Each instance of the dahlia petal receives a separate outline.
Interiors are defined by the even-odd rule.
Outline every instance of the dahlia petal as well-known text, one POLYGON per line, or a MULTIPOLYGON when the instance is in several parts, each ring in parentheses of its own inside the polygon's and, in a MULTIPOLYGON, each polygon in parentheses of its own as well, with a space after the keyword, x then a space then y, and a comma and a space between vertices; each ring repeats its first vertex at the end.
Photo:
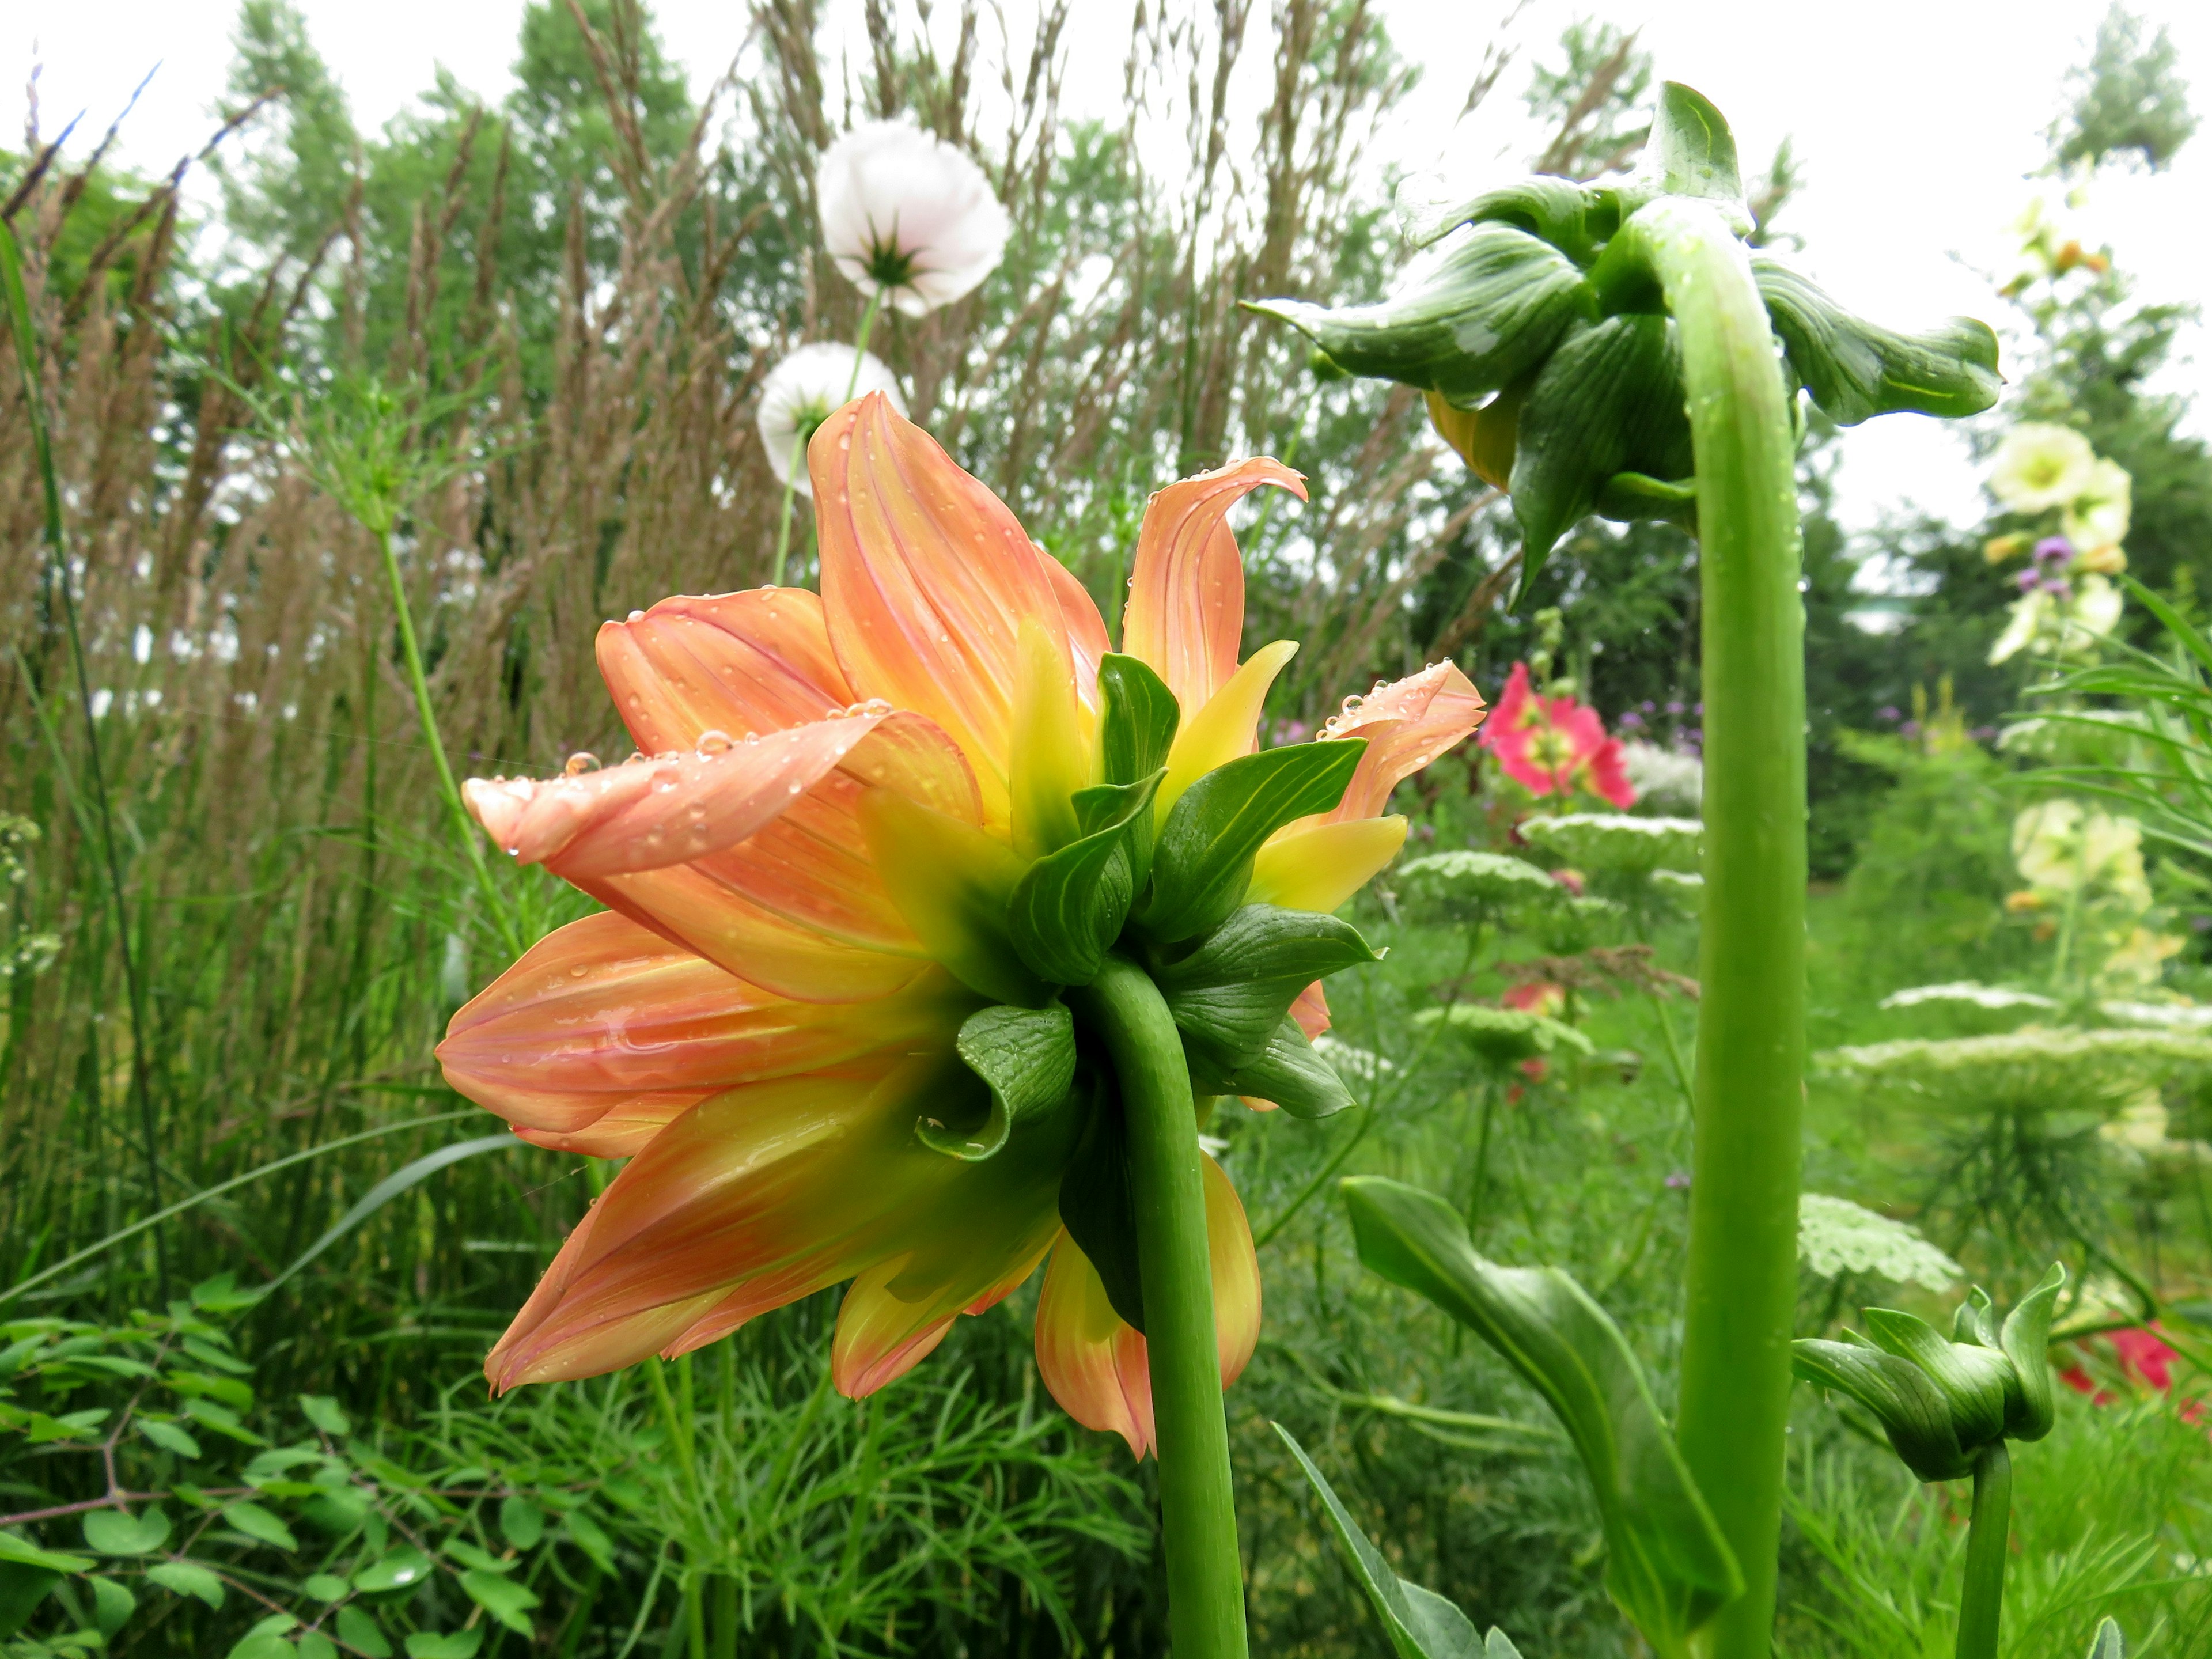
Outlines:
POLYGON ((932 956, 962 981, 995 1001, 1042 1006, 1047 991, 1015 952, 1006 921, 1012 896, 1026 866, 1005 843, 986 833, 887 791, 875 791, 862 799, 860 818, 871 853, 894 902, 932 956))
POLYGON ((1034 621, 1024 620, 1020 631, 1013 738, 1010 757, 1011 831, 1013 847, 1023 858, 1035 859, 1076 840, 1079 831, 1073 793, 1094 782, 1095 723, 1085 718, 1065 655, 1034 621))
MULTIPOLYGON (((1064 1232, 1054 1244, 1036 1315, 1036 1345, 1040 1373, 1056 1401, 1085 1427, 1120 1433, 1139 1460, 1156 1446, 1146 1339, 1115 1315, 1094 1266, 1064 1232)), ((1205 1159, 1204 1179, 1218 1358, 1224 1389, 1237 1380, 1255 1350, 1261 1322, 1261 1285, 1256 1253, 1240 1199, 1220 1167, 1209 1157, 1205 1159)))
POLYGON ((841 1306, 832 1350, 832 1382, 848 1398, 861 1399, 904 1375, 936 1347, 961 1314, 977 1315, 996 1304, 1032 1274, 1060 1228, 1056 1203, 1030 1208, 1028 1228, 1017 1235, 1002 1229, 984 1239, 968 1241, 971 1248, 928 1249, 881 1262, 855 1279, 841 1306))
POLYGON ((1097 672, 1103 656, 1112 649, 1100 611, 1089 592, 1075 574, 1055 557, 1045 557, 1044 570, 1059 599, 1061 617, 1075 667, 1079 695, 1086 706, 1096 707, 1097 672))
POLYGON ((1292 1018, 1310 1041, 1318 1038, 1330 1028, 1332 1018, 1327 1002, 1322 982, 1317 980, 1306 988, 1293 1002, 1290 1012, 1292 1018))
POLYGON ((849 1399, 862 1399, 903 1376, 941 1343, 958 1316, 958 1309, 919 1322, 912 1318, 910 1306, 888 1293, 884 1285, 898 1273, 900 1263, 894 1260, 881 1264, 856 1278, 842 1301, 832 1346, 832 1381, 837 1390, 849 1399))
POLYGON ((1163 822, 1171 805, 1197 778, 1229 761, 1255 751, 1259 716, 1271 684, 1297 649, 1296 641, 1280 641, 1261 647, 1228 678, 1210 700, 1194 711, 1186 703, 1182 722, 1170 751, 1167 775, 1157 793, 1157 810, 1163 822))
POLYGON ((957 993, 942 973, 924 973, 906 993, 860 1005, 792 1001, 738 978, 618 914, 601 913, 568 925, 544 939, 454 1016, 436 1053, 448 1083, 460 1093, 507 1119, 536 1144, 580 1151, 639 1141, 705 1097, 743 1083, 817 1070, 932 1036, 948 1042, 973 1000, 957 993))
POLYGON ((1248 900, 1296 909, 1331 912, 1341 906, 1395 858, 1405 842, 1408 823, 1401 815, 1292 826, 1262 847, 1255 858, 1248 900))
POLYGON ((1484 719, 1485 704, 1478 691, 1454 664, 1446 659, 1365 696, 1355 717, 1339 717, 1337 737, 1366 737, 1369 745, 1339 806, 1324 817, 1335 822, 1376 817, 1383 811, 1395 787, 1406 777, 1422 769, 1473 732, 1484 719))
POLYGON ((854 690, 928 716, 949 733, 975 769, 990 821, 1005 821, 1018 634, 1024 619, 1035 619, 1073 665, 1061 605, 1073 598, 1048 569, 1053 563, 988 488, 958 467, 926 433, 898 416, 879 393, 839 410, 819 428, 808 448, 821 544, 822 586, 829 636, 854 690))
POLYGON ((733 738, 819 720, 856 700, 830 646, 819 597, 804 589, 763 589, 725 595, 670 598, 627 622, 608 622, 599 631, 596 645, 599 664, 625 725, 643 753, 693 748, 703 734, 718 730, 733 738))
POLYGON ((1243 622, 1244 582, 1239 550, 1225 520, 1230 508, 1251 490, 1272 483, 1305 500, 1303 477, 1271 459, 1259 456, 1170 485, 1151 497, 1140 528, 1123 626, 1123 650, 1151 665, 1175 693, 1188 715, 1203 708, 1237 671, 1243 622))

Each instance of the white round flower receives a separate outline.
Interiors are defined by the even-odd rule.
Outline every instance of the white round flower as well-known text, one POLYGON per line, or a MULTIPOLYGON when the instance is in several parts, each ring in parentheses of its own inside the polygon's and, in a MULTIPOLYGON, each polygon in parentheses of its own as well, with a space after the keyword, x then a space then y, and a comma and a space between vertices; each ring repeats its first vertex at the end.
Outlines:
MULTIPOLYGON (((907 409, 895 377, 886 364, 871 354, 855 352, 850 345, 825 342, 802 345, 777 365, 763 383, 757 426, 769 465, 779 483, 792 483, 794 460, 803 445, 831 414, 851 399, 879 391, 885 393, 896 410, 903 416, 907 409)), ((813 490, 805 467, 798 468, 796 489, 811 497, 813 490)))
POLYGON ((1000 264, 1011 228, 1007 216, 981 169, 966 154, 906 122, 872 121, 846 132, 826 150, 817 169, 817 191, 825 246, 842 273, 866 294, 878 293, 906 315, 921 317, 969 293, 1000 264))
POLYGON ((2094 462, 2084 489, 2065 506, 2062 517, 2062 530, 2082 559, 2090 559, 2123 543, 2131 525, 2131 476, 2115 462, 2100 459, 2094 462))
POLYGON ((2089 486, 2097 459, 2085 437, 2072 429, 2045 422, 2022 422, 2006 434, 1992 458, 1989 489, 2004 506, 2018 513, 2034 513, 2064 506, 2082 495, 2089 486))

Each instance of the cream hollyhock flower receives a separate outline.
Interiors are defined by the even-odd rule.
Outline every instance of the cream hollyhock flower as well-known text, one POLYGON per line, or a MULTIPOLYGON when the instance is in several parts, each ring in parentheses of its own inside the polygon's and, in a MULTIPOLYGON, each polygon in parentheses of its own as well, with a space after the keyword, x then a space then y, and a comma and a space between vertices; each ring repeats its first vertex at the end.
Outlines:
POLYGON ((779 484, 793 485, 809 498, 814 494, 811 479, 804 469, 793 477, 794 459, 830 416, 849 401, 878 391, 884 393, 894 410, 903 417, 907 408, 893 373, 880 359, 845 344, 824 342, 800 346, 775 367, 763 385, 757 427, 769 465, 779 484))
POLYGON ((959 299, 977 287, 1001 259, 1011 228, 1007 216, 981 169, 964 153, 907 122, 873 121, 846 132, 826 150, 817 168, 817 191, 825 246, 842 273, 866 294, 878 294, 902 313, 917 318, 959 299))
POLYGON ((2012 849, 2020 874, 2032 888, 2044 893, 2065 894, 2100 886, 2137 909, 2148 908, 2152 900, 2142 857, 2140 825, 2134 818, 2086 810, 2078 801, 2061 798, 2038 803, 2016 815, 2012 834, 2012 849))
POLYGON ((2038 641, 2050 652, 2076 656, 2088 655, 2097 642, 2111 634, 2119 619, 2124 605, 2123 595, 2104 575, 2092 572, 2070 583, 2040 584, 2025 592, 2011 608, 2008 623, 1987 657, 1992 665, 2002 663, 2038 641))
POLYGON ((2131 526, 2131 476, 2113 461, 2100 459, 2094 462, 2085 489, 2064 507, 2062 515, 2062 532, 2080 550, 2081 568, 2110 572, 2124 568, 2125 562, 2118 549, 2131 526))
POLYGON ((2017 513, 2034 513, 2064 506, 2085 493, 2091 483, 2097 459, 2086 439, 2069 428, 2043 422, 2022 422, 2006 434, 1992 459, 1988 487, 2003 505, 2017 513))

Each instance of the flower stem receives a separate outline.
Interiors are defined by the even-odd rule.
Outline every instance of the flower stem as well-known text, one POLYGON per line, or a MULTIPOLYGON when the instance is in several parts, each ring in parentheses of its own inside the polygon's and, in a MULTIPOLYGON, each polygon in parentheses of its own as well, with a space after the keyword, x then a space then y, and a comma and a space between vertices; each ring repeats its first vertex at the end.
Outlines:
POLYGON ((854 349, 854 353, 844 401, 849 403, 855 394, 860 367, 865 360, 872 329, 880 307, 883 290, 879 286, 870 296, 868 304, 864 313, 854 349))
POLYGON ((1115 1067, 1126 1121, 1159 1471, 1171 1650, 1177 1659, 1244 1659, 1247 1651, 1242 1577, 1214 1316, 1212 1279, 1196 1113, 1180 1039, 1162 996, 1146 972, 1126 958, 1110 955, 1095 981, 1078 994, 1078 1011, 1102 1039, 1115 1067))
POLYGON ((495 880, 483 852, 481 836, 462 799, 445 750, 432 702, 404 580, 388 526, 374 529, 390 588, 404 657, 421 727, 454 830, 500 942, 509 953, 519 953, 526 943, 518 936, 505 896, 495 880))
POLYGON ((1805 734, 1801 551, 1792 422, 1772 331, 1745 251, 1716 210, 1697 200, 1666 197, 1643 208, 1623 228, 1660 286, 1679 331, 1694 449, 1701 576, 1706 785, 1699 1025, 1694 1060, 1694 1152, 1678 1438, 1686 1462, 1735 1554, 1747 1588, 1692 1638, 1704 1659, 1765 1659, 1771 1651, 1797 1273, 1796 1254, 1804 1054, 1805 734))
POLYGON ((1991 1443, 1977 1456, 1973 1474, 1973 1498, 1965 1565, 1955 1652, 1958 1659, 1995 1659, 1997 1650, 2012 1486, 2011 1466, 2006 1445, 2000 1440, 1991 1443))
POLYGON ((771 576, 771 586, 781 586, 785 579, 796 487, 800 468, 804 464, 807 437, 803 434, 794 437, 778 524, 778 532, 771 576))

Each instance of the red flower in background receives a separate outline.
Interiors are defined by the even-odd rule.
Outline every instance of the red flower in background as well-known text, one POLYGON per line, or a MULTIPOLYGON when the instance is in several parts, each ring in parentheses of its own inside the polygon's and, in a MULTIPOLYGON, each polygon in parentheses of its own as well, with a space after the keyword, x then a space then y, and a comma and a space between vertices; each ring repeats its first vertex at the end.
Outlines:
POLYGON ((1477 741, 1493 752, 1507 774, 1536 796, 1571 796, 1581 791, 1595 794, 1623 811, 1634 804, 1635 792, 1626 778, 1619 741, 1608 736, 1596 711, 1570 696, 1547 698, 1532 689, 1526 662, 1516 662, 1491 718, 1477 741))
MULTIPOLYGON (((2122 1376, 2169 1396, 2175 1394, 2172 1366, 2179 1354, 2150 1327, 2121 1328, 2107 1334, 2122 1376)), ((2059 1372, 2060 1379, 2078 1392, 2091 1395, 2097 1405, 2110 1404, 2115 1397, 2111 1390, 2101 1388, 2085 1366, 2078 1364, 2059 1372)), ((2202 1397, 2183 1396, 2178 1401, 2183 1421, 2195 1425, 2205 1419, 2207 1403, 2202 1397)))

